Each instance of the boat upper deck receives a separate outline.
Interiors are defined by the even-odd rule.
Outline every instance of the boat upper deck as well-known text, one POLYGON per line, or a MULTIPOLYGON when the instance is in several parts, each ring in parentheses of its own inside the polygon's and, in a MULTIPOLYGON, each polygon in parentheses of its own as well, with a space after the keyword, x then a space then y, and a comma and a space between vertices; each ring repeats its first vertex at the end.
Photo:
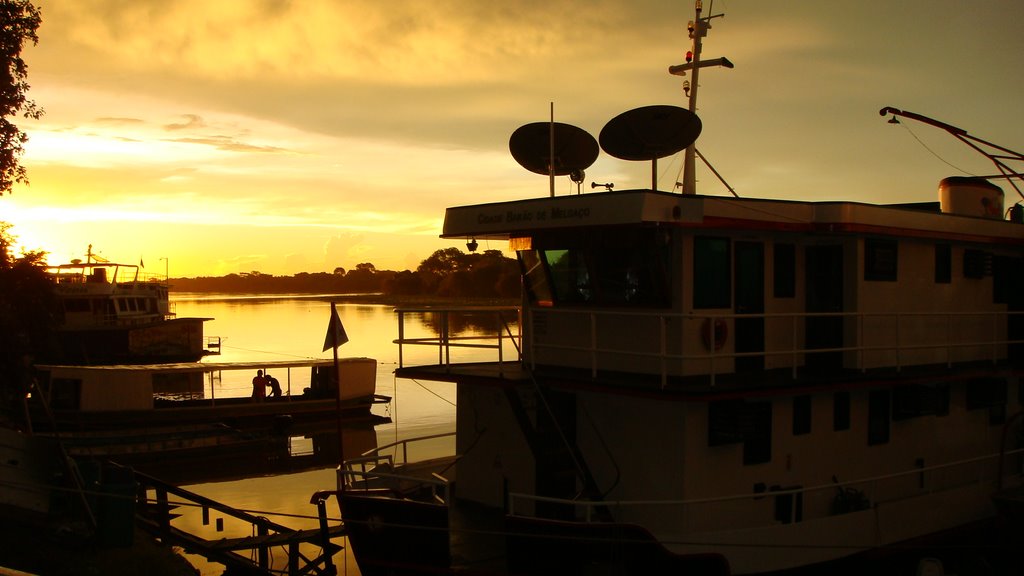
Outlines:
POLYGON ((885 205, 840 201, 811 202, 676 194, 649 190, 626 190, 492 203, 447 208, 442 237, 451 238, 469 237, 495 239, 507 239, 528 235, 532 232, 568 228, 650 225, 760 229, 773 229, 790 232, 856 233, 888 233, 901 236, 956 238, 973 241, 1024 244, 1024 226, 978 214, 966 215, 941 212, 937 203, 885 205))

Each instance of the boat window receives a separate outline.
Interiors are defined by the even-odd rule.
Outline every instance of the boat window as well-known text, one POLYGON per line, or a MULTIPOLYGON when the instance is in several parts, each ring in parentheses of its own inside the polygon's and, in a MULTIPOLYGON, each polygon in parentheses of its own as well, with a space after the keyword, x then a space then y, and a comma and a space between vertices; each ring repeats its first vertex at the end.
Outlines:
POLYGON ((731 283, 730 242, 728 238, 710 237, 694 237, 694 267, 693 271, 694 301, 693 306, 697 309, 720 308, 731 308, 731 283))
POLYGON ((833 400, 833 427, 834 431, 841 431, 850 429, 850 393, 847 391, 839 391, 834 393, 833 400))
POLYGON ((795 256, 795 245, 787 243, 777 243, 774 245, 773 262, 773 295, 777 298, 791 298, 795 296, 796 275, 795 256))
POLYGON ((82 298, 70 298, 63 301, 65 312, 69 312, 73 313, 78 312, 90 312, 90 304, 88 299, 82 298))
POLYGON ((538 251, 532 250, 523 250, 518 252, 520 265, 530 300, 540 306, 549 307, 553 305, 553 297, 546 273, 538 251))
POLYGON ((884 444, 888 443, 890 438, 891 417, 890 413, 891 407, 891 399, 889 390, 874 390, 869 393, 868 418, 868 446, 884 444))
POLYGON ((712 447, 738 443, 744 441, 741 426, 744 404, 742 400, 725 400, 708 403, 708 445, 712 447))
POLYGON ((865 239, 864 281, 896 281, 898 266, 898 244, 895 240, 875 239, 865 239))
POLYGON ((582 251, 560 249, 562 250, 547 250, 542 253, 543 258, 550 272, 555 295, 558 301, 567 303, 576 302, 586 302, 591 300, 593 296, 589 270, 582 251))
POLYGON ((993 286, 993 303, 1000 304, 1006 304, 1010 302, 1010 282, 1012 269, 1014 262, 1012 258, 1005 256, 994 256, 992 262, 993 286))
POLYGON ((792 431, 793 435, 803 435, 811 432, 812 410, 812 397, 809 395, 801 395, 793 398, 792 431))
POLYGON ((767 463, 771 461, 772 426, 772 403, 769 401, 747 402, 747 421, 745 425, 743 464, 748 465, 767 463))
POLYGON ((581 305, 663 307, 669 306, 668 270, 669 244, 653 230, 605 231, 584 236, 556 234, 534 239, 534 250, 519 251, 520 261, 526 279, 530 297, 537 305, 581 305))
POLYGON ((708 405, 708 445, 712 447, 739 443, 743 442, 743 465, 759 464, 771 461, 772 405, 770 401, 747 402, 740 400, 711 401, 708 405))
POLYGON ((898 387, 893 390, 892 397, 892 420, 897 421, 904 420, 916 417, 931 415, 943 416, 949 414, 949 387, 945 384, 919 384, 898 387))
POLYGON ((992 255, 983 251, 974 249, 965 249, 963 256, 963 274, 965 278, 978 279, 985 278, 986 272, 991 273, 992 255))
POLYGON ((935 266, 934 279, 935 283, 943 283, 947 284, 951 282, 952 259, 951 252, 951 246, 948 244, 935 244, 935 266))
POLYGON ((1008 395, 1008 385, 1005 380, 998 378, 977 378, 965 382, 967 410, 987 409, 989 413, 989 422, 993 425, 999 425, 1004 423, 1006 418, 1006 407, 1008 395))
POLYGON ((51 409, 60 410, 76 410, 80 408, 80 399, 81 379, 58 378, 54 378, 51 383, 49 404, 51 409))

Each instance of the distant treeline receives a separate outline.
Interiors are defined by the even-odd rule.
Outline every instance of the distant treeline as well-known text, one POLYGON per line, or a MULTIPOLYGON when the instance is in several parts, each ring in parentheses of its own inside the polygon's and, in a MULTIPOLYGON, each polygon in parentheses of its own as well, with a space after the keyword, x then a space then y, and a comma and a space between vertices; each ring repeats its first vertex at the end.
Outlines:
POLYGON ((499 249, 467 254, 454 247, 436 251, 419 265, 415 271, 401 271, 377 270, 372 263, 362 263, 350 270, 336 268, 333 273, 300 273, 290 276, 276 276, 255 271, 216 277, 176 278, 170 280, 173 291, 181 292, 266 293, 384 294, 390 296, 422 296, 496 298, 517 298, 520 294, 520 272, 516 259, 506 258, 499 249))

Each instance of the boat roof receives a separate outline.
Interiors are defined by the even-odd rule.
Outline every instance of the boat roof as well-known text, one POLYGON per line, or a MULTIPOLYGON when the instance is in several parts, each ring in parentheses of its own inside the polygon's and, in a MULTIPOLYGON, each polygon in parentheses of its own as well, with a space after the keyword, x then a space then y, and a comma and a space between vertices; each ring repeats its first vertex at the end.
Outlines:
POLYGON ((111 262, 80 262, 78 263, 68 263, 57 265, 48 265, 47 269, 79 269, 101 267, 116 267, 139 268, 139 265, 135 264, 130 264, 111 262))
MULTIPOLYGON (((185 372, 200 373, 207 373, 220 371, 297 368, 332 365, 334 360, 330 358, 309 358, 304 359, 226 362, 192 362, 145 364, 91 365, 37 365, 36 368, 46 371, 66 372, 70 371, 83 372, 146 372, 179 373, 185 372)), ((370 360, 362 357, 338 358, 339 363, 370 360)))
POLYGON ((441 238, 509 239, 543 230, 642 225, 668 225, 699 228, 773 229, 794 232, 866 233, 911 236, 956 238, 981 242, 1024 243, 1024 226, 1004 220, 942 213, 932 203, 884 205, 845 201, 824 201, 818 202, 690 195, 648 190, 624 190, 491 203, 447 208, 441 238))

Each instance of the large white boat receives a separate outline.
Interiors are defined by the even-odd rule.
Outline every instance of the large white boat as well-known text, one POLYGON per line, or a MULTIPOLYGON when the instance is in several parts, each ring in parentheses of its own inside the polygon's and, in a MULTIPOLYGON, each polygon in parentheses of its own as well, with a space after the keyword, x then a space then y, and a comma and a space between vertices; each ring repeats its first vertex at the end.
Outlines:
POLYGON ((93 254, 91 244, 85 261, 78 260, 47 268, 59 306, 57 329, 57 361, 90 364, 191 361, 219 351, 214 340, 212 345, 204 339, 203 326, 206 318, 177 318, 169 302, 167 278, 141 276, 139 265, 110 262, 93 254))
MULTIPOLYGON (((667 106, 633 110, 610 122, 600 136, 601 149, 619 158, 649 161, 687 149, 687 180, 683 195, 648 189, 601 192, 454 207, 446 210, 443 238, 508 240, 521 265, 524 294, 521 309, 470 311, 517 317, 521 332, 499 330, 486 343, 443 331, 436 340, 438 364, 398 366, 397 377, 453 382, 458 386, 454 454, 417 462, 413 440, 348 460, 339 470, 338 494, 352 549, 364 575, 405 573, 598 574, 752 574, 844 565, 887 552, 920 555, 920 570, 938 570, 931 549, 916 546, 995 525, 998 503, 1022 485, 1020 410, 1024 394, 1024 231, 1019 203, 1005 214, 1002 189, 984 179, 945 179, 937 201, 911 205, 763 200, 697 195, 691 186, 698 118, 688 110, 667 106), (500 352, 510 340, 521 346, 519 354, 489 363, 458 362, 459 346, 491 346, 500 352)), ((514 134, 511 149, 524 166, 582 181, 580 173, 597 156, 596 142, 580 130, 554 124, 514 134)), ((697 2, 692 63, 670 68, 673 73, 696 72, 707 22, 697 2)), ((1002 148, 993 158, 1004 182, 1018 189, 1002 148)), ((948 127, 919 115, 885 108, 885 114, 948 127)), ((1004 532, 988 532, 986 544, 999 548, 1004 532)), ((399 346, 429 343, 399 336, 399 346)))

